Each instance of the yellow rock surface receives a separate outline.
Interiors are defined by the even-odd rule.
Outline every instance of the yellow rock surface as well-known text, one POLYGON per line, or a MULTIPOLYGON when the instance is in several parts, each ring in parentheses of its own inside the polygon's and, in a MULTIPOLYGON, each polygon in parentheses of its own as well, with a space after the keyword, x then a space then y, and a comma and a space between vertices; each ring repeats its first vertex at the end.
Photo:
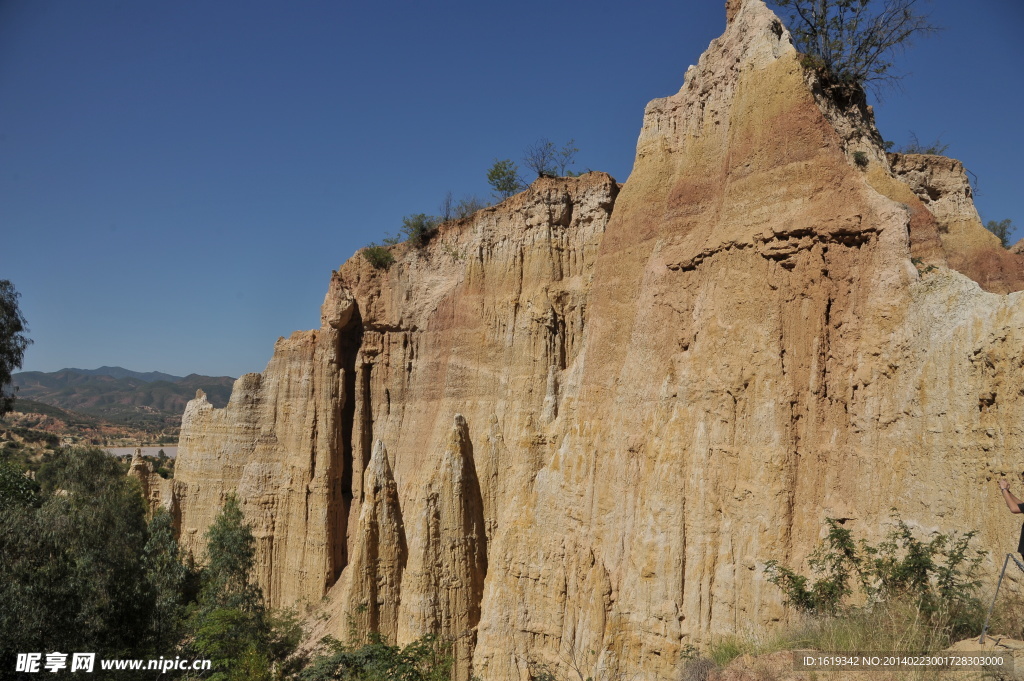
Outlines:
MULTIPOLYGON (((679 94, 648 104, 630 180, 621 187, 605 174, 538 180, 525 192, 440 229, 426 247, 399 246, 391 269, 375 270, 359 253, 333 274, 322 310, 322 328, 280 340, 264 374, 243 376, 223 411, 198 398, 185 411, 174 487, 183 543, 201 556, 203 534, 228 493, 237 494, 258 538, 259 578, 272 604, 319 603, 329 618, 316 631, 345 638, 348 619, 405 643, 428 631, 456 638, 459 679, 524 680, 538 664, 647 679, 677 678, 684 648, 719 635, 772 626, 786 616, 781 593, 763 577, 764 561, 775 559, 799 567, 822 534, 824 516, 838 517, 869 540, 882 536, 891 508, 921 531, 978 529, 981 544, 998 553, 1015 546, 1017 526, 996 492, 995 476, 1022 468, 1024 294, 988 292, 972 280, 974 261, 950 249, 963 242, 989 248, 956 168, 907 158, 891 163, 863 103, 836 104, 801 64, 780 21, 758 0, 729 3, 729 27, 690 71, 679 94)), ((1000 254, 989 290, 1019 289, 1019 256, 1000 254)))

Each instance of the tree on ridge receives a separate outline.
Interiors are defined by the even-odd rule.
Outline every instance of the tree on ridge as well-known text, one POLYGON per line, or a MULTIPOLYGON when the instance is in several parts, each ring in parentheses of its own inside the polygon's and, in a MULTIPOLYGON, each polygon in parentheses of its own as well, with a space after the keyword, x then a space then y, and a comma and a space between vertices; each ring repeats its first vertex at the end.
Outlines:
POLYGON ((25 350, 32 341, 25 335, 27 331, 26 321, 19 308, 18 303, 19 294, 9 280, 0 280, 0 417, 11 410, 13 406, 15 389, 12 385, 12 374, 14 370, 21 367, 25 350))
POLYGON ((772 0, 776 6, 789 12, 789 27, 797 49, 806 55, 805 64, 820 69, 835 83, 861 86, 876 85, 899 78, 892 71, 894 65, 892 58, 894 51, 910 45, 913 38, 933 33, 940 29, 930 23, 928 15, 917 10, 922 0, 772 0))

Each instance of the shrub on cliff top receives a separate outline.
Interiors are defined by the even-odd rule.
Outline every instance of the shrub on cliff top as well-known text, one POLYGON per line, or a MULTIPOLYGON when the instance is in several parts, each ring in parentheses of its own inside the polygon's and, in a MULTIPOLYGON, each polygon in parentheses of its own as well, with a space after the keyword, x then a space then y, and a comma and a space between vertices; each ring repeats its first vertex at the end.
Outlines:
POLYGON ((431 239, 440 222, 439 218, 420 213, 404 217, 401 232, 409 243, 418 248, 425 246, 431 239))
POLYGON ((526 150, 523 160, 527 168, 537 173, 538 177, 551 176, 565 176, 570 173, 578 149, 575 145, 575 140, 571 139, 560 148, 556 147, 548 138, 542 138, 526 150))
POLYGON ((369 262, 371 266, 377 269, 388 269, 395 261, 394 256, 387 245, 373 243, 363 249, 363 256, 369 262))
POLYGON ((863 86, 894 80, 892 53, 910 44, 913 38, 936 32, 938 28, 929 23, 928 16, 918 11, 922 0, 888 0, 881 2, 874 0, 774 0, 773 4, 789 13, 788 25, 798 50, 807 55, 806 64, 821 70, 835 83, 863 86))
POLYGON ((480 210, 487 207, 487 203, 475 196, 471 196, 462 199, 457 203, 454 209, 455 217, 460 219, 468 217, 480 210))
POLYGON ((985 227, 999 238, 1001 245, 1005 248, 1010 247, 1010 235, 1015 230, 1011 220, 1009 218, 999 221, 991 220, 985 223, 985 227))
POLYGON ((947 144, 943 144, 940 137, 930 143, 922 143, 914 132, 909 133, 909 142, 898 149, 898 153, 909 154, 943 155, 950 146, 947 144))

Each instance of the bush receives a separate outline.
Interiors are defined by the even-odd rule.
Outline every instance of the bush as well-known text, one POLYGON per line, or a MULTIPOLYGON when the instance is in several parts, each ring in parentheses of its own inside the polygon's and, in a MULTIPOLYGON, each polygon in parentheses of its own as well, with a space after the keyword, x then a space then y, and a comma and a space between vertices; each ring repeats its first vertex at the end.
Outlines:
POLYGON ((883 650, 892 653, 916 654, 944 649, 962 637, 975 636, 983 624, 978 620, 975 628, 952 629, 940 618, 930 617, 914 599, 898 598, 877 604, 873 607, 851 610, 839 617, 809 618, 789 634, 791 646, 795 647, 846 653, 883 650))
POLYGON ((26 476, 23 468, 7 461, 0 461, 0 510, 9 507, 36 507, 41 503, 39 485, 32 479, 26 476))
POLYGON ((1009 218, 999 221, 989 221, 985 223, 985 227, 999 238, 1001 245, 1005 248, 1009 247, 1010 243, 1010 234, 1015 230, 1011 221, 1009 218))
POLYGON ((405 236, 405 240, 420 249, 428 243, 436 231, 440 221, 439 218, 420 213, 404 217, 401 229, 401 233, 405 236))
POLYGON ((467 217, 488 206, 484 201, 475 196, 471 196, 460 200, 455 207, 454 211, 456 219, 462 219, 467 217))
POLYGON ((734 659, 744 654, 756 654, 758 650, 757 646, 751 642, 737 637, 728 637, 717 641, 709 647, 708 653, 710 660, 719 667, 724 666, 734 659))
POLYGON ((921 143, 915 133, 911 132, 909 142, 898 149, 898 153, 907 154, 941 155, 945 153, 950 145, 943 144, 940 137, 928 144, 921 143))
POLYGON ((865 601, 864 611, 870 612, 880 604, 902 604, 917 611, 931 626, 952 636, 968 633, 977 623, 982 607, 976 595, 980 584, 976 573, 985 553, 970 547, 976 533, 972 531, 962 535, 935 533, 927 540, 918 539, 907 525, 893 513, 893 528, 882 543, 875 547, 862 540, 855 542, 850 531, 833 518, 827 518, 828 535, 811 555, 808 563, 816 578, 814 582, 775 561, 768 561, 765 570, 769 581, 782 589, 789 603, 801 612, 819 616, 848 615, 854 611, 844 601, 853 593, 852 584, 857 586, 865 601))
POLYGON ((386 270, 396 261, 388 246, 374 243, 363 249, 363 255, 373 268, 386 270))
POLYGON ((682 677, 682 681, 708 681, 710 675, 716 668, 716 663, 709 659, 704 657, 694 657, 684 662, 682 677))
POLYGON ((915 11, 918 0, 887 0, 883 4, 872 0, 773 0, 776 6, 789 11, 789 27, 797 49, 804 54, 803 65, 819 70, 834 83, 858 86, 894 79, 890 57, 893 52, 910 44, 911 39, 918 35, 932 33, 939 30, 928 22, 928 17, 915 11))
POLYGON ((857 166, 861 168, 867 167, 868 163, 868 157, 865 151, 856 151, 853 155, 854 160, 857 166))
MULTIPOLYGON (((1024 639, 1024 594, 1005 587, 1000 591, 1001 595, 994 605, 989 631, 999 633, 1015 639, 1024 639)), ((984 602, 990 602, 993 596, 989 595, 984 602)))
POLYGON ((147 575, 144 547, 148 539, 145 504, 137 484, 113 458, 98 450, 66 450, 39 471, 40 486, 24 485, 16 470, 4 470, 6 504, 0 505, 0 678, 5 678, 17 652, 51 650, 93 651, 110 657, 136 657, 132 653, 149 651, 154 638, 151 619, 155 599, 147 575))
MULTIPOLYGON (((37 475, 38 485, 10 463, 0 463, 0 679, 22 678, 13 671, 16 654, 34 651, 90 651, 102 658, 186 657, 213 659, 214 671, 202 678, 218 681, 292 678, 303 659, 293 654, 302 634, 294 613, 267 611, 261 591, 252 578, 255 541, 236 501, 231 497, 207 533, 208 566, 198 573, 178 549, 171 514, 159 509, 147 523, 147 505, 137 481, 127 476, 124 464, 100 450, 66 448, 43 465, 37 475)), ((167 679, 182 678, 172 672, 167 679)))
MULTIPOLYGON (((984 553, 970 547, 974 532, 961 535, 935 533, 925 540, 915 537, 913 531, 894 514, 892 531, 876 547, 857 539, 836 519, 826 518, 828 533, 808 560, 814 580, 770 560, 765 569, 769 580, 784 590, 789 603, 798 611, 793 625, 769 634, 725 637, 711 643, 705 656, 721 667, 740 655, 764 655, 781 650, 815 650, 845 653, 882 650, 896 654, 918 654, 938 651, 981 630, 985 613, 977 594, 976 572, 984 553), (852 607, 846 598, 858 591, 860 607, 852 607)), ((994 622, 1015 633, 1024 625, 1024 616, 1020 615, 1020 599, 997 611, 994 622)), ((695 677, 704 670, 695 670, 695 677)))
POLYGON ((450 644, 432 635, 426 635, 402 648, 388 644, 378 632, 370 633, 369 642, 359 646, 347 646, 333 639, 324 640, 328 652, 314 658, 298 677, 299 681, 328 681, 334 679, 344 679, 348 681, 376 681, 380 680, 409 681, 446 681, 450 680, 453 661, 450 644))

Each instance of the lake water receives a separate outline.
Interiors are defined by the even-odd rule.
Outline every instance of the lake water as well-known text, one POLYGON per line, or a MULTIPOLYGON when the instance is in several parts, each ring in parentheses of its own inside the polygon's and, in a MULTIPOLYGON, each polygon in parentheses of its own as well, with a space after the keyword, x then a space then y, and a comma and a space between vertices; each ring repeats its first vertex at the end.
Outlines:
MULTIPOLYGON (((151 446, 149 447, 141 447, 142 455, 157 457, 161 448, 169 458, 175 458, 177 453, 177 446, 151 446)), ((111 447, 105 448, 108 453, 117 456, 133 456, 136 447, 111 447)))

